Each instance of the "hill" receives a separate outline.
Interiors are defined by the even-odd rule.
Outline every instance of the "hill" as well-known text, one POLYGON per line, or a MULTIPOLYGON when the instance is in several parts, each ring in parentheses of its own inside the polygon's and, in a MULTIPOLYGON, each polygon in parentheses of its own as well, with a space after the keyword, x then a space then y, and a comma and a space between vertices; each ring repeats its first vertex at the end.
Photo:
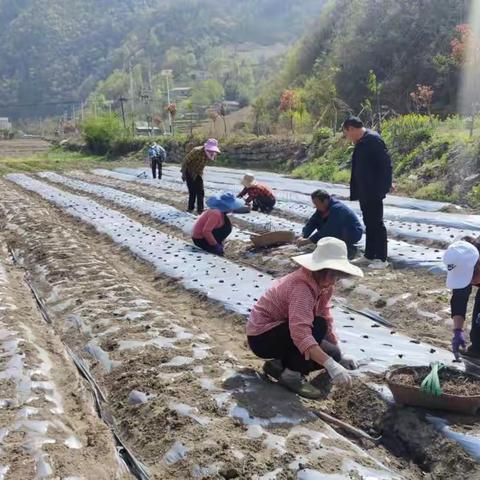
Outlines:
MULTIPOLYGON (((258 79, 264 75, 263 67, 268 68, 269 48, 280 53, 300 36, 312 18, 317 16, 323 4, 320 0, 292 0, 286 5, 280 0, 247 0, 239 1, 187 0, 174 1, 164 0, 72 0, 65 2, 50 0, 0 0, 0 103, 2 114, 14 117, 38 116, 62 112, 70 101, 84 100, 93 92, 107 96, 127 93, 130 85, 130 70, 137 85, 155 86, 162 68, 172 68, 178 81, 192 83, 199 79, 211 77, 211 72, 223 71, 223 78, 228 75, 232 66, 251 65, 256 68, 254 78, 258 79), (249 45, 237 59, 236 48, 238 44, 249 45)), ((224 88, 238 98, 251 92, 239 92, 225 80, 224 88)), ((257 84, 252 80, 249 88, 257 84)))

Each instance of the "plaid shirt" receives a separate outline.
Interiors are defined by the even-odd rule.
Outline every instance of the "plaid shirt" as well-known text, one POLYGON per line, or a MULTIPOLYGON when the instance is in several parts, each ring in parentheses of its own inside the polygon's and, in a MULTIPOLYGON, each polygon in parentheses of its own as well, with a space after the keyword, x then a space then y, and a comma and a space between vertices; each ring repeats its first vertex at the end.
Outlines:
POLYGON ((199 176, 203 176, 203 172, 206 165, 209 160, 202 145, 191 150, 185 157, 183 161, 181 166, 181 170, 182 174, 188 173, 194 180, 199 176))
POLYGON ((277 280, 257 302, 253 308, 246 327, 247 336, 255 336, 266 332, 285 322, 288 322, 292 340, 303 355, 310 348, 319 344, 312 335, 314 316, 322 316, 327 321, 327 332, 326 339, 336 345, 338 341, 333 331, 333 318, 330 311, 333 292, 333 287, 321 288, 314 279, 311 272, 302 267, 292 273, 277 280))
POLYGON ((275 199, 275 197, 271 189, 267 186, 260 183, 258 183, 250 187, 245 187, 238 195, 238 197, 242 197, 248 195, 247 199, 244 201, 248 204, 252 202, 256 198, 260 196, 275 199))

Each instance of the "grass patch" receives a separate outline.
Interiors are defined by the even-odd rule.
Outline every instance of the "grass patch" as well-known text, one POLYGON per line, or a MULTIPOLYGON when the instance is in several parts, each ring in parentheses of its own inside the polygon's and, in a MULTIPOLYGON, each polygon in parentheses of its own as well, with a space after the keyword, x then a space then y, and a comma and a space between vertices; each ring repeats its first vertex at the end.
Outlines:
POLYGON ((49 151, 25 157, 12 157, 0 158, 0 175, 4 175, 8 173, 20 172, 31 173, 48 170, 61 171, 71 169, 85 169, 99 167, 105 167, 107 163, 111 163, 111 159, 107 157, 84 154, 77 152, 71 152, 58 149, 53 149, 49 151))

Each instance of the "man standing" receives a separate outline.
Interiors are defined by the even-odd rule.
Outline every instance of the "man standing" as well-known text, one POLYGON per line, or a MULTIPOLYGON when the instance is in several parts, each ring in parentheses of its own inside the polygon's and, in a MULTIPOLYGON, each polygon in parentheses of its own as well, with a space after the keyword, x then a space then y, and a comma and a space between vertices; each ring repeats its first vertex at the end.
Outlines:
POLYGON ((208 161, 215 161, 216 157, 220 152, 217 139, 210 139, 202 146, 193 148, 186 156, 181 166, 182 180, 187 183, 189 193, 188 208, 189 213, 193 211, 196 203, 198 215, 202 213, 204 209, 204 195, 203 172, 208 161))
POLYGON ((355 257, 357 249, 356 245, 360 240, 363 234, 363 229, 359 219, 355 213, 346 205, 337 199, 332 197, 325 190, 316 190, 311 195, 312 201, 316 211, 306 224, 302 231, 302 238, 296 242, 298 246, 306 245, 310 243, 317 244, 320 239, 327 237, 333 237, 344 241, 347 246, 348 256, 350 260, 355 257))
POLYGON ((153 142, 150 146, 148 151, 148 155, 151 163, 152 175, 153 179, 157 178, 156 177, 157 170, 158 168, 158 179, 162 179, 162 165, 166 158, 166 152, 164 148, 155 142, 153 142))
POLYGON ((392 188, 392 170, 391 159, 384 141, 378 133, 365 128, 362 121, 357 117, 350 117, 343 122, 344 136, 354 144, 350 186, 350 200, 359 200, 360 205, 366 230, 366 245, 364 258, 360 259, 356 264, 367 264, 370 269, 383 269, 388 267, 387 256, 387 233, 383 218, 383 200, 392 188))

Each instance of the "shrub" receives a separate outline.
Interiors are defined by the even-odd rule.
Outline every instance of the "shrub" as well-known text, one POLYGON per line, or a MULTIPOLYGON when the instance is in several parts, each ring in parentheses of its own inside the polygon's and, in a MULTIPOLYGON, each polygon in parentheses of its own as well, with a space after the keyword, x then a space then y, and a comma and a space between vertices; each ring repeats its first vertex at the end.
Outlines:
POLYGON ((90 117, 85 120, 81 126, 81 130, 85 141, 90 152, 99 155, 104 155, 110 152, 114 140, 121 137, 124 131, 121 121, 116 114, 105 113, 95 118, 94 117, 90 117))
POLYGON ((438 121, 428 116, 416 114, 409 114, 407 115, 399 116, 384 122, 382 135, 386 142, 392 153, 394 160, 398 160, 398 157, 413 150, 423 143, 429 141, 433 135, 435 126, 438 121))
POLYGON ((419 188, 416 192, 416 197, 420 199, 424 199, 442 201, 452 201, 452 196, 448 193, 446 184, 442 181, 435 181, 437 182, 432 182, 419 188))

